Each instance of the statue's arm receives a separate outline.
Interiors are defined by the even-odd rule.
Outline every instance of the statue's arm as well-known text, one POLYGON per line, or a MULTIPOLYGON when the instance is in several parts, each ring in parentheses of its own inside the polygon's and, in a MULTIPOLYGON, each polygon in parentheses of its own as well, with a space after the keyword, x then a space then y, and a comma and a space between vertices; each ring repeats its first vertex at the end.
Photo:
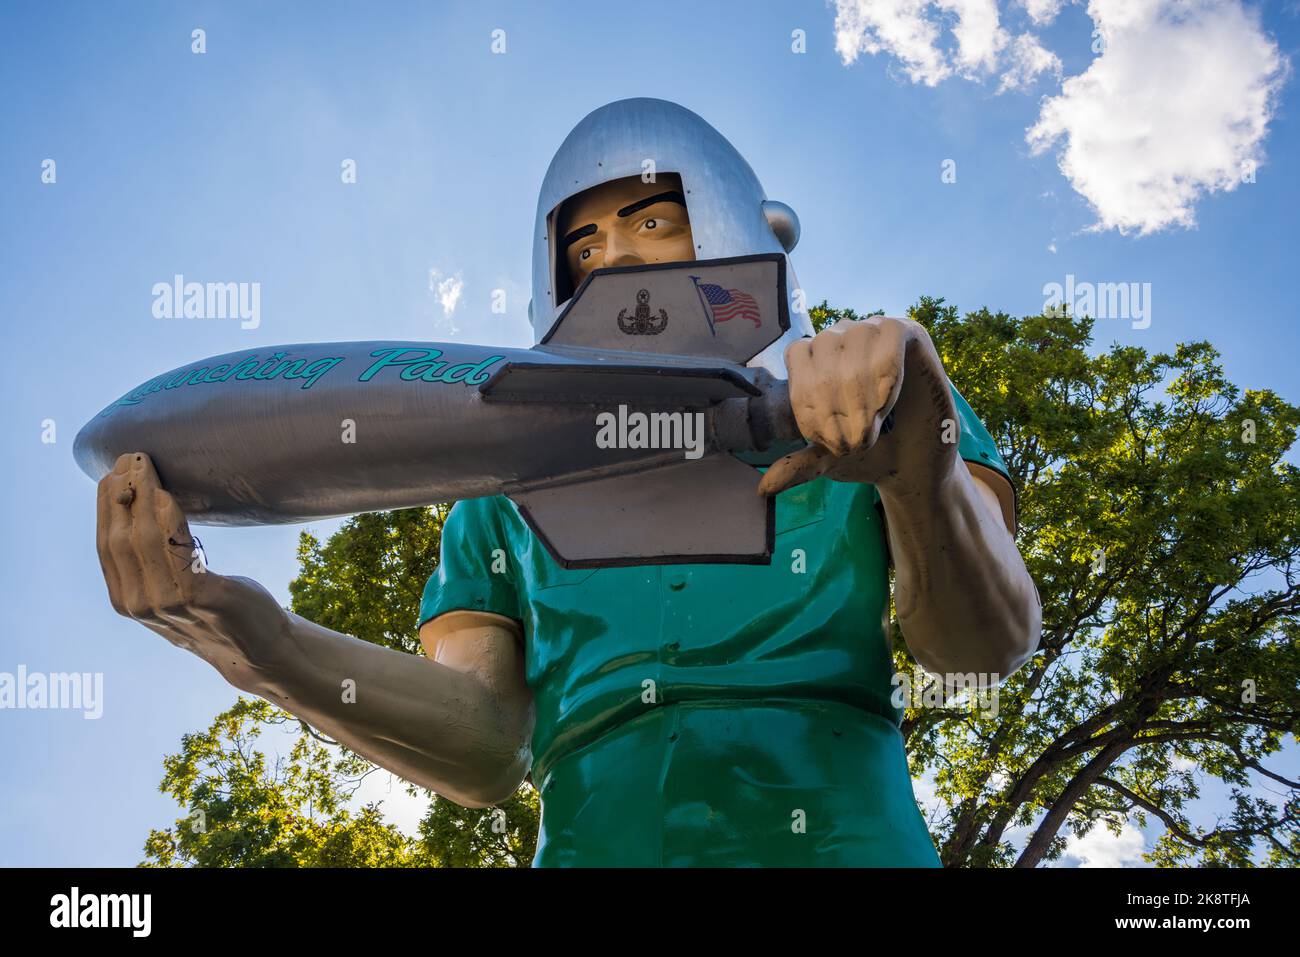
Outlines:
POLYGON ((98 550, 113 608, 209 662, 234 686, 271 701, 380 766, 466 806, 486 806, 507 798, 529 771, 532 699, 524 679, 519 625, 498 616, 452 613, 426 623, 420 634, 429 657, 406 654, 331 631, 284 610, 264 588, 249 579, 196 571, 189 528, 173 498, 161 488, 147 454, 124 455, 98 488, 98 550))
POLYGON ((771 494, 820 476, 875 484, 882 501, 895 570, 895 602, 903 634, 916 660, 931 673, 1009 675, 1035 653, 1042 621, 1037 591, 1012 538, 1014 519, 1010 486, 1000 474, 963 462, 951 433, 958 411, 940 357, 925 330, 913 320, 874 317, 861 321, 842 320, 813 338, 796 341, 787 348, 791 401, 800 430, 812 445, 773 464, 759 485, 760 493, 771 494))
POLYGON ((993 484, 1006 479, 981 474, 958 458, 936 475, 932 482, 913 485, 898 483, 879 487, 895 570, 894 599, 900 626, 909 649, 923 668, 934 674, 980 673, 1004 678, 1019 668, 1036 650, 1042 621, 1038 595, 1007 526, 1003 504, 993 484))

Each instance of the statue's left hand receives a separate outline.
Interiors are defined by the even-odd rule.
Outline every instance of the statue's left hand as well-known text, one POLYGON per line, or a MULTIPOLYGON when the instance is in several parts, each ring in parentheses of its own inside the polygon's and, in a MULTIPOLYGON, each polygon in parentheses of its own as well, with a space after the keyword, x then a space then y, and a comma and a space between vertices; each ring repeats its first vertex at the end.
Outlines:
POLYGON ((768 469, 759 486, 759 494, 770 495, 818 477, 877 484, 926 483, 946 476, 957 462, 955 435, 945 440, 945 420, 955 423, 956 409, 940 358, 926 330, 913 320, 875 316, 861 321, 841 320, 810 339, 797 340, 786 349, 791 401, 798 427, 811 446, 780 459, 768 469), (894 427, 881 434, 887 418, 894 427))

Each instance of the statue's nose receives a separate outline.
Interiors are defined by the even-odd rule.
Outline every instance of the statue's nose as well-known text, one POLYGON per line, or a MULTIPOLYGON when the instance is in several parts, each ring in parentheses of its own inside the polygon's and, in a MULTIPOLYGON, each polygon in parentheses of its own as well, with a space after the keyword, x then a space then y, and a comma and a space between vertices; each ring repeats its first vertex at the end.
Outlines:
POLYGON ((611 230, 607 238, 606 247, 603 265, 608 266, 633 265, 644 264, 645 260, 637 250, 635 242, 627 237, 619 235, 619 230, 611 230))

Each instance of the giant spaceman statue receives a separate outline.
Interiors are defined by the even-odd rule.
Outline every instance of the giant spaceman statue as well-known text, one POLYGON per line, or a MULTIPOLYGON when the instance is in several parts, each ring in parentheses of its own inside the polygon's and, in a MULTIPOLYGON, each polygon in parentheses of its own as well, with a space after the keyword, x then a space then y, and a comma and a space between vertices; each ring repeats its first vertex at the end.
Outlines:
MULTIPOLYGON (((285 610, 255 581, 211 573, 191 574, 168 554, 191 539, 185 519, 144 453, 123 455, 99 486, 98 547, 113 607, 210 662, 233 685, 274 702, 383 767, 465 806, 488 806, 508 798, 530 772, 543 807, 536 866, 847 865, 936 866, 939 859, 914 799, 890 680, 888 566, 895 568, 894 604, 907 645, 921 665, 935 674, 1009 675, 1035 651, 1040 629, 1039 599, 1015 546, 1013 489, 991 437, 951 385, 927 333, 911 320, 880 317, 841 323, 814 335, 791 280, 790 331, 751 362, 789 379, 791 405, 807 446, 767 465, 758 493, 776 497, 775 547, 771 564, 650 564, 597 568, 562 568, 504 495, 460 501, 444 523, 440 564, 426 587, 418 626, 425 659, 328 631, 285 610), (341 702, 343 680, 356 681, 356 702, 341 702)), ((800 235, 793 210, 766 197, 751 168, 726 139, 694 113, 664 100, 634 99, 609 104, 584 118, 561 145, 541 186, 533 245, 532 324, 540 340, 593 269, 787 252, 800 235)))

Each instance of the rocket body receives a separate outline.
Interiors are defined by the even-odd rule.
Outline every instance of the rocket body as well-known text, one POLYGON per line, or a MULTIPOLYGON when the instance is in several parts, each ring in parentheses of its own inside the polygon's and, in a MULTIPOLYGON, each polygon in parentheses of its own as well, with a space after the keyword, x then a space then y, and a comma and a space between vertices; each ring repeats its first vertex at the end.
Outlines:
MULTIPOLYGON (((566 393, 561 402, 544 392, 522 401, 495 401, 480 388, 512 365, 591 368, 590 356, 578 361, 553 352, 425 342, 352 342, 285 346, 232 353, 197 362, 158 376, 114 402, 84 427, 75 440, 74 455, 84 471, 96 480, 111 470, 118 455, 139 450, 150 454, 166 487, 192 522, 217 525, 277 524, 366 511, 417 506, 494 494, 509 494, 581 478, 614 475, 684 459, 683 448, 630 448, 598 442, 602 422, 629 408, 629 396, 566 393)), ((630 405, 664 407, 666 397, 642 398, 630 405)), ((627 356, 615 356, 605 364, 615 374, 627 356)), ((673 403, 690 403, 689 397, 677 396, 673 403)))
POLYGON ((757 496, 758 472, 736 455, 799 440, 787 394, 765 369, 742 365, 785 330, 783 258, 760 256, 721 261, 596 270, 541 344, 525 349, 404 341, 297 344, 236 352, 198 361, 155 377, 113 402, 83 428, 73 444, 76 462, 93 480, 103 478, 123 453, 149 453, 163 485, 192 523, 215 525, 283 524, 361 512, 413 507, 499 494, 508 495, 559 561, 571 566, 681 561, 767 561, 772 544, 772 503, 757 496), (754 320, 716 326, 702 311, 696 283, 722 283, 754 305, 754 320), (625 305, 653 298, 668 324, 619 324, 625 305))

